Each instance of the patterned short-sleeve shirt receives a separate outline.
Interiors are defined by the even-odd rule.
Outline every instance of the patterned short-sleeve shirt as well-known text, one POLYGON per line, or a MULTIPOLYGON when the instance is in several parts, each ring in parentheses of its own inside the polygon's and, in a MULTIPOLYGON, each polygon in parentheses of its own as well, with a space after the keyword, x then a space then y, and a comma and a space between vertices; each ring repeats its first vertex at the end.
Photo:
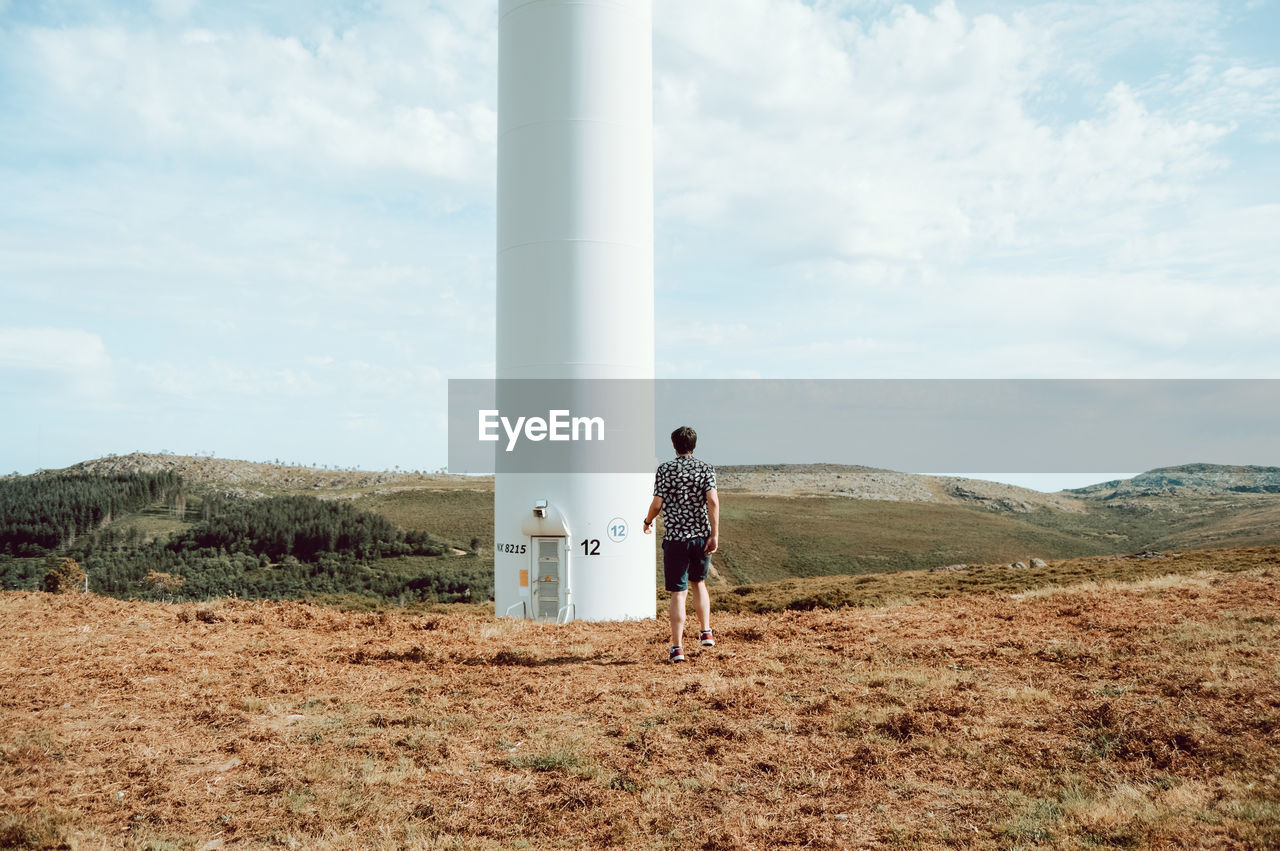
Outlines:
POLYGON ((706 494, 709 490, 716 489, 716 475, 712 466, 688 454, 662 463, 657 469, 655 477, 654 495, 661 497, 665 531, 664 540, 682 540, 710 537, 711 529, 707 513, 706 494))

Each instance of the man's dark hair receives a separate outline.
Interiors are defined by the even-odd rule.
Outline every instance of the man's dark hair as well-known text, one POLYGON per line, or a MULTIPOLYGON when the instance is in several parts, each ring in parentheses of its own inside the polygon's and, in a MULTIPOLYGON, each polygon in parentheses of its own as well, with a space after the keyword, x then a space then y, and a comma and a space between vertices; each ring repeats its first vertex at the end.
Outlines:
POLYGON ((695 449, 697 441, 697 434, 695 430, 687 426, 682 426, 671 432, 671 439, 674 447, 677 454, 683 455, 691 452, 695 449))

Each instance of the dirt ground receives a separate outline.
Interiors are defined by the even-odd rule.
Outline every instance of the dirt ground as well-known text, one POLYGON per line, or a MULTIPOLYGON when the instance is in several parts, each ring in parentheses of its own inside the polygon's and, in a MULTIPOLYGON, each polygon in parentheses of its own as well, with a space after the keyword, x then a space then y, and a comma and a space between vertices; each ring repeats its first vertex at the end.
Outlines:
POLYGON ((908 606, 719 617, 716 649, 692 648, 688 664, 668 666, 660 623, 542 625, 474 615, 360 615, 294 603, 151 604, 80 595, 4 592, 0 604, 0 846, 55 848, 388 848, 651 847, 655 848, 892 847, 1280 847, 1280 568, 1272 554, 1248 570, 1000 595, 961 596, 908 606))

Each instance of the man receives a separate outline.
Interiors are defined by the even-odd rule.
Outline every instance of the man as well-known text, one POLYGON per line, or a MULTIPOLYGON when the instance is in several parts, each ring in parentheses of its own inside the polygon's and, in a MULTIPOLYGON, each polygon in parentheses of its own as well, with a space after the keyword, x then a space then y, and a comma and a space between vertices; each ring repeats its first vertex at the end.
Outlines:
POLYGON ((671 632, 669 661, 673 663, 685 661, 682 645, 688 587, 692 583, 701 631, 700 640, 702 646, 715 646, 710 620, 710 599, 706 584, 711 554, 718 549, 719 506, 714 468, 693 456, 698 436, 691 427, 683 426, 672 432, 671 438, 677 457, 660 465, 656 471, 654 496, 644 521, 644 534, 651 534, 654 519, 661 512, 664 518, 665 532, 662 545, 666 588, 671 594, 669 609, 671 632))

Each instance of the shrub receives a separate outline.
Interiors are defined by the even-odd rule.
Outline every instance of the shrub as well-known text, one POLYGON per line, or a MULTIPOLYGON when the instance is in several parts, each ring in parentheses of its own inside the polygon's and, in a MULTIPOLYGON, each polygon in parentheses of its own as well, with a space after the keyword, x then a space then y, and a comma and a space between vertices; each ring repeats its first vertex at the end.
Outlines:
POLYGON ((185 577, 164 572, 149 571, 144 580, 145 584, 152 589, 164 593, 174 592, 181 588, 186 582, 185 577))
POLYGON ((43 580, 43 587, 45 591, 52 593, 74 593, 82 590, 85 579, 85 572, 73 558, 63 558, 55 565, 51 565, 43 580))

